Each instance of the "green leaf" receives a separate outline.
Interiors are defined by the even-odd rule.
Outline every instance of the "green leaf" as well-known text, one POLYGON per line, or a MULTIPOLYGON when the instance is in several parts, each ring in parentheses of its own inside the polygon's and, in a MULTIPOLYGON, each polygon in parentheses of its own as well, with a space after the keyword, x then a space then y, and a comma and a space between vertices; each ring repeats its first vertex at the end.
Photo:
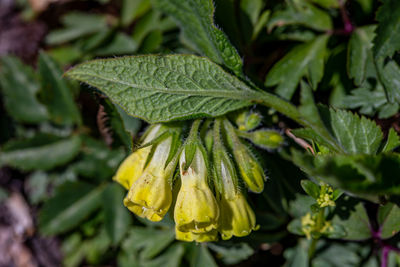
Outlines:
POLYGON ((293 151, 293 160, 296 165, 312 177, 318 178, 333 186, 353 193, 360 197, 373 201, 378 202, 378 195, 381 194, 400 194, 400 181, 392 174, 400 172, 400 155, 396 153, 381 153, 377 155, 347 155, 333 154, 313 156, 293 151))
POLYGON ((381 86, 372 91, 368 89, 364 88, 358 88, 351 91, 351 95, 345 96, 342 101, 342 106, 340 107, 353 109, 360 108, 360 113, 368 115, 374 115, 376 111, 383 107, 387 103, 387 99, 384 91, 381 86))
POLYGON ((3 56, 0 61, 1 65, 0 78, 1 92, 2 90, 4 104, 8 114, 16 120, 20 122, 32 123, 36 123, 44 121, 48 119, 48 114, 45 106, 43 105, 37 100, 36 95, 40 89, 37 77, 32 68, 24 64, 17 58, 13 56, 3 56))
POLYGON ((173 245, 168 248, 166 252, 161 255, 153 260, 145 261, 142 264, 142 266, 151 267, 157 267, 161 266, 166 267, 179 267, 183 256, 185 252, 185 250, 182 243, 174 243, 173 245))
POLYGON ((172 243, 175 238, 175 232, 171 229, 164 230, 160 230, 149 228, 140 227, 136 227, 131 229, 129 233, 129 237, 123 242, 123 248, 126 252, 130 253, 141 250, 140 255, 141 259, 146 260, 150 259, 156 256, 167 247, 172 243))
POLYGON ((383 134, 379 127, 372 121, 363 116, 360 118, 359 116, 348 111, 330 109, 330 117, 331 127, 334 134, 339 143, 346 152, 352 154, 359 153, 372 154, 376 154, 383 138, 383 134))
POLYGON ((375 60, 375 62, 380 82, 383 84, 388 100, 392 103, 396 102, 400 102, 400 92, 399 88, 400 80, 400 67, 395 60, 386 60, 383 58, 379 58, 375 60))
POLYGON ((142 15, 146 12, 151 8, 151 4, 149 0, 123 0, 122 2, 121 15, 121 23, 123 26, 127 26, 131 24, 136 18, 142 15))
POLYGON ((116 171, 117 168, 121 162, 126 156, 126 154, 123 149, 115 149, 111 150, 101 141, 84 136, 83 141, 82 153, 78 161, 70 165, 69 168, 75 173, 83 177, 92 179, 98 182, 100 182, 111 178, 116 171))
POLYGON ((336 150, 341 151, 336 141, 326 127, 321 117, 320 112, 315 104, 312 92, 310 87, 303 81, 301 81, 301 88, 300 101, 301 105, 297 108, 302 117, 307 121, 307 126, 310 128, 304 129, 295 130, 294 133, 300 137, 309 139, 314 140, 318 143, 326 146, 330 148, 331 150, 336 151, 336 150))
POLYGON ((336 206, 334 212, 334 216, 332 220, 332 224, 341 226, 344 230, 346 234, 342 239, 356 241, 368 239, 372 237, 371 229, 371 225, 369 224, 369 220, 368 215, 362 203, 354 198, 348 197, 350 196, 345 196, 336 201, 336 206))
POLYGON ((318 185, 311 181, 307 180, 301 180, 301 185, 303 189, 307 194, 315 199, 318 199, 320 193, 320 189, 318 185))
POLYGON ((75 136, 65 139, 53 138, 49 138, 49 136, 39 135, 30 139, 13 141, 4 146, 1 154, 0 152, 0 165, 6 165, 26 171, 35 170, 49 170, 57 166, 63 165, 73 159, 78 154, 81 147, 81 139, 79 136, 75 136))
POLYGON ((117 32, 110 36, 110 40, 105 40, 108 42, 103 42, 102 46, 99 47, 95 49, 94 54, 98 56, 115 55, 121 55, 132 54, 137 51, 138 46, 134 40, 129 36, 123 33, 117 32))
POLYGON ((254 254, 254 250, 246 243, 208 243, 208 247, 214 251, 220 256, 222 261, 226 264, 229 265, 236 264, 248 258, 252 255, 254 254))
POLYGON ((396 131, 392 128, 390 128, 388 135, 387 140, 382 150, 382 152, 388 152, 393 150, 399 146, 400 146, 400 138, 396 131))
POLYGON ((376 36, 374 40, 374 54, 376 58, 382 58, 391 57, 396 51, 400 50, 400 35, 398 34, 400 31, 400 3, 396 0, 382 0, 383 4, 378 10, 376 17, 379 23, 376 32, 376 36))
POLYGON ((195 244, 193 243, 188 246, 189 250, 190 251, 186 254, 188 259, 190 263, 190 267, 201 267, 205 266, 210 267, 216 267, 218 266, 214 260, 213 256, 212 256, 207 247, 203 244, 195 244))
POLYGON ((101 203, 102 194, 104 187, 102 186, 95 188, 91 185, 83 182, 68 182, 61 186, 58 187, 54 197, 46 202, 39 214, 39 224, 41 232, 46 235, 52 235, 62 233, 72 229, 77 226, 95 210, 100 207, 101 203))
POLYGON ((255 25, 261 12, 264 5, 263 0, 243 0, 241 1, 240 2, 240 7, 243 11, 249 18, 253 26, 254 25, 255 25))
POLYGON ((45 103, 50 114, 50 118, 57 124, 69 125, 80 122, 80 114, 75 102, 72 94, 66 82, 62 77, 62 71, 53 60, 46 53, 40 53, 39 61, 38 65, 41 76, 42 96, 43 102, 45 103))
POLYGON ((373 46, 372 41, 374 37, 374 32, 376 28, 376 25, 369 25, 371 26, 360 27, 355 30, 352 34, 350 40, 348 44, 348 58, 347 65, 348 71, 350 78, 354 79, 354 83, 358 86, 362 84, 366 77, 367 61, 373 59, 371 50, 373 46))
POLYGON ((242 60, 234 47, 230 43, 225 34, 215 26, 213 21, 214 9, 213 2, 210 0, 189 0, 185 1, 177 0, 154 0, 155 6, 175 19, 182 29, 186 39, 195 47, 198 52, 208 57, 215 62, 224 65, 231 70, 237 75, 241 75, 242 71, 242 60))
POLYGON ((50 45, 54 45, 68 42, 76 39, 102 30, 107 27, 106 17, 105 16, 86 13, 76 12, 71 12, 61 18, 63 25, 64 23, 65 28, 52 31, 46 37, 46 43, 50 45))
POLYGON ((105 219, 105 227, 108 235, 113 245, 115 245, 119 243, 125 235, 132 221, 132 217, 128 209, 127 209, 122 205, 126 192, 120 185, 114 183, 108 185, 104 191, 102 197, 105 219))
POLYGON ((252 89, 235 77, 230 75, 217 65, 208 59, 189 55, 172 55, 168 56, 146 56, 126 57, 104 60, 94 60, 77 66, 66 73, 68 77, 84 82, 99 89, 104 93, 115 103, 119 105, 130 115, 142 118, 152 123, 169 121, 176 119, 184 119, 203 116, 219 116, 231 111, 239 109, 245 106, 251 105, 250 99, 257 99, 259 93, 252 89))
POLYGON ((378 215, 378 223, 380 224, 381 238, 386 239, 391 237, 398 233, 400 230, 400 223, 399 225, 400 217, 400 209, 396 204, 392 203, 389 203, 385 205, 380 207, 379 206, 378 215))
POLYGON ((308 77, 314 89, 315 89, 322 78, 324 70, 324 59, 326 50, 326 46, 329 36, 327 35, 322 35, 312 41, 297 46, 288 53, 279 61, 274 65, 267 75, 265 83, 266 86, 273 86, 278 85, 275 92, 286 99, 291 99, 301 78, 304 76, 308 77))
POLYGON ((332 21, 329 15, 324 11, 305 1, 298 1, 294 4, 289 4, 286 9, 274 12, 268 24, 268 30, 271 31, 274 27, 294 24, 303 25, 312 29, 322 31, 326 31, 332 29, 332 21))
POLYGON ((382 5, 379 9, 376 16, 379 23, 376 32, 376 36, 374 40, 374 47, 373 51, 380 80, 384 86, 387 94, 388 100, 391 102, 400 101, 400 92, 398 84, 400 83, 400 68, 396 62, 391 58, 395 52, 400 50, 400 38, 398 33, 400 30, 400 5, 398 1, 394 0, 384 0, 382 5))
POLYGON ((29 176, 29 178, 26 182, 26 190, 28 193, 30 203, 34 204, 38 204, 42 201, 46 199, 49 195, 48 190, 50 179, 47 173, 45 172, 40 171, 36 171, 29 176))
POLYGON ((293 248, 290 248, 284 251, 284 258, 286 259, 286 263, 285 266, 290 267, 308 267, 309 265, 309 260, 307 250, 308 246, 309 248, 309 243, 310 242, 305 239, 299 239, 297 246, 293 248))

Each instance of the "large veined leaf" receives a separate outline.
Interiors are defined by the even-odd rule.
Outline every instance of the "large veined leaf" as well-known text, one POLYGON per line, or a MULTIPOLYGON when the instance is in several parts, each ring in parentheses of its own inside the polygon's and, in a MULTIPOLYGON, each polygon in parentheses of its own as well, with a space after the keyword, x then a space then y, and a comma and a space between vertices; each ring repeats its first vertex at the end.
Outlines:
POLYGON ((168 56, 144 56, 126 57, 104 60, 94 60, 77 66, 66 73, 67 76, 86 83, 99 89, 115 103, 119 105, 131 115, 142 118, 152 123, 203 116, 219 116, 229 112, 252 104, 252 100, 257 99, 259 92, 251 89, 243 82, 226 72, 216 64, 205 58, 189 55, 172 55, 168 56))
POLYGON ((172 16, 182 28, 186 39, 202 54, 210 58, 215 62, 226 66, 239 76, 242 68, 242 61, 235 48, 230 43, 225 34, 215 26, 213 21, 214 9, 213 2, 210 0, 188 0, 184 1, 178 0, 154 0, 157 7, 164 12, 172 16))
POLYGON ((330 115, 331 127, 334 134, 339 143, 345 151, 351 154, 358 153, 373 154, 377 153, 383 137, 383 134, 378 126, 372 121, 362 116, 361 118, 357 115, 347 111, 341 110, 336 110, 330 109, 330 115))

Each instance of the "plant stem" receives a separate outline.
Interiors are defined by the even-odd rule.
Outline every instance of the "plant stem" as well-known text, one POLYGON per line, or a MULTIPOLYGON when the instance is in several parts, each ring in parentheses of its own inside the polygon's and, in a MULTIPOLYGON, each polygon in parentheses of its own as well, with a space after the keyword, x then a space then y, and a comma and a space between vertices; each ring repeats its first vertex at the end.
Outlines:
MULTIPOLYGON (((316 229, 320 230, 323 228, 325 221, 325 208, 321 208, 318 213, 317 215, 316 224, 316 229)), ((316 250, 316 246, 319 239, 320 238, 313 238, 309 248, 308 254, 310 266, 316 250)))
POLYGON ((297 109, 294 105, 287 101, 277 96, 267 92, 261 92, 256 94, 254 99, 253 101, 257 103, 274 109, 284 115, 292 119, 300 124, 305 125, 306 123, 302 118, 301 120, 301 116, 297 109))

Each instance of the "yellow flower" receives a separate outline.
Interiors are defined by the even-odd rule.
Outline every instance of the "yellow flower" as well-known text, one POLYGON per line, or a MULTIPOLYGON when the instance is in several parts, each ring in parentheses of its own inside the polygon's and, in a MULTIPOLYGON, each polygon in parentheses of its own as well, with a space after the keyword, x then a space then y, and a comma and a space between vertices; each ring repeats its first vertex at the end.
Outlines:
POLYGON ((185 156, 185 149, 183 150, 180 159, 181 188, 178 194, 174 212, 174 217, 177 229, 182 232, 190 232, 196 234, 200 234, 209 232, 217 227, 219 212, 218 206, 214 196, 209 187, 207 181, 207 171, 203 152, 202 152, 198 146, 196 149, 192 163, 189 166, 187 170, 183 169, 186 161, 185 156))
POLYGON ((252 230, 256 230, 260 227, 256 225, 256 220, 255 215, 253 211, 247 202, 243 194, 239 193, 236 197, 232 199, 228 199, 222 196, 220 203, 220 207, 221 213, 219 231, 221 233, 222 239, 226 240, 231 238, 233 236, 242 237, 250 234, 252 230))
MULTIPOLYGON (((115 181, 119 183, 127 189, 129 189, 132 185, 142 174, 144 166, 148 156, 151 151, 151 145, 137 150, 134 152, 125 159, 119 167, 113 179, 115 181)), ((156 125, 150 128, 149 131, 144 140, 143 143, 147 143, 154 139, 159 131, 161 125, 156 125)))
POLYGON ((172 201, 172 190, 169 181, 173 172, 165 166, 171 149, 172 137, 169 137, 157 145, 157 146, 150 162, 141 175, 132 185, 124 201, 124 205, 130 210, 137 215, 148 219, 152 221, 160 221, 167 212, 171 205, 172 201))
POLYGON ((237 177, 235 169, 232 162, 229 158, 226 153, 221 152, 219 157, 215 156, 216 162, 215 161, 216 167, 220 166, 220 168, 216 168, 217 175, 220 179, 221 189, 219 198, 220 216, 219 227, 218 229, 221 234, 223 240, 229 239, 233 236, 243 237, 250 234, 252 230, 257 230, 255 214, 247 202, 245 197, 237 186, 237 177))
POLYGON ((218 234, 217 230, 212 230, 208 232, 198 234, 190 232, 183 232, 178 230, 176 226, 175 230, 176 234, 176 239, 179 240, 189 242, 195 241, 196 242, 210 242, 217 241, 218 239, 217 233, 218 234))

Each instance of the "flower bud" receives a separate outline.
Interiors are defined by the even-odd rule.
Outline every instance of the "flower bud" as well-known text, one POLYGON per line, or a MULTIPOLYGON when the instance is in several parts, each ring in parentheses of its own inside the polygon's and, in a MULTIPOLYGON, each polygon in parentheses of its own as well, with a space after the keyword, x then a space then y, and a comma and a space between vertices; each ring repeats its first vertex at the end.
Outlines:
POLYGON ((220 215, 219 227, 218 229, 221 234, 223 240, 229 239, 233 236, 237 236, 240 237, 248 235, 253 230, 257 230, 255 215, 245 198, 238 187, 236 173, 233 162, 230 159, 226 152, 221 149, 214 148, 214 156, 214 164, 219 182, 220 186, 220 195, 219 199, 220 215))
POLYGON ((242 112, 236 117, 235 122, 238 127, 239 130, 242 131, 249 131, 254 129, 261 123, 262 117, 259 113, 256 113, 252 112, 245 110, 247 111, 242 112))
POLYGON ((283 136, 278 132, 273 130, 262 129, 264 130, 260 130, 249 133, 247 133, 244 137, 248 138, 253 143, 261 148, 266 149, 276 149, 280 147, 283 144, 284 140, 283 136))
POLYGON ((171 149, 172 137, 170 136, 156 145, 154 153, 150 162, 141 175, 132 185, 127 196, 124 200, 124 204, 127 208, 140 217, 144 217, 152 221, 160 221, 167 212, 172 202, 172 189, 169 182, 173 173, 169 169, 165 167, 171 149))
MULTIPOLYGON (((146 146, 148 147, 141 148, 135 151, 122 162, 113 178, 113 180, 119 183, 127 189, 129 189, 132 185, 141 175, 147 159, 151 151, 151 146, 146 146)), ((151 126, 145 134, 145 138, 143 142, 147 143, 154 139, 159 133, 161 125, 159 124, 157 125, 151 126)))
POLYGON ((199 145, 196 145, 193 160, 185 170, 186 161, 186 157, 185 153, 187 148, 184 148, 180 157, 180 163, 181 187, 177 197, 174 213, 174 217, 177 230, 185 233, 190 232, 194 234, 203 234, 217 228, 219 213, 218 205, 214 196, 208 185, 207 178, 208 173, 205 160, 205 153, 199 145))
POLYGON ((233 127, 229 122, 225 121, 225 126, 227 130, 228 134, 227 133, 229 143, 231 147, 233 155, 240 172, 241 176, 243 180, 251 191, 258 193, 262 192, 264 187, 264 183, 265 177, 264 172, 262 167, 247 146, 242 143, 238 136, 237 136, 233 127))
POLYGON ((237 193, 233 199, 229 199, 223 196, 220 201, 220 206, 221 214, 219 230, 223 239, 225 240, 229 239, 233 236, 242 237, 250 234, 252 230, 256 230, 259 228, 256 224, 256 220, 255 215, 253 211, 247 202, 242 193, 237 193))

